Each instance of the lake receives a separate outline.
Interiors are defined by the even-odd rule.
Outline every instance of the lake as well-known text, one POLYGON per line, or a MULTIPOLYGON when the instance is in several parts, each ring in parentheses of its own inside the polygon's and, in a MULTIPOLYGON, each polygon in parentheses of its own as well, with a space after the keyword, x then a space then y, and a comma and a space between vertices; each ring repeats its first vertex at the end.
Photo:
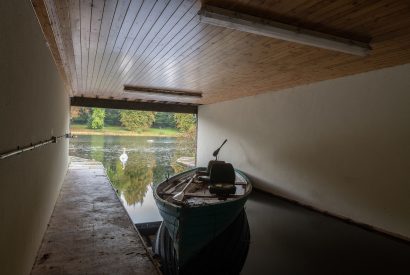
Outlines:
POLYGON ((116 190, 123 204, 134 223, 140 223, 153 222, 162 220, 155 203, 152 192, 153 185, 161 182, 168 177, 190 168, 177 162, 180 157, 195 157, 196 150, 194 141, 185 138, 165 137, 143 137, 111 136, 81 135, 70 140, 69 151, 69 155, 83 158, 96 160, 102 162, 107 172, 107 174, 113 186, 116 190), (128 158, 125 160, 124 156, 119 160, 124 151, 128 158))

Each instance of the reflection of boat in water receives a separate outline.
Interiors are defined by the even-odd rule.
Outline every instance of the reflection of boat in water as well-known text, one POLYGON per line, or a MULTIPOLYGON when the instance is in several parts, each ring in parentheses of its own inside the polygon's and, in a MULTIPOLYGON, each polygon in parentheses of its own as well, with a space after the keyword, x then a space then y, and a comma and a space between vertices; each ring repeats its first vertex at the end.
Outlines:
POLYGON ((120 156, 119 158, 122 164, 122 169, 124 170, 126 163, 128 159, 128 155, 127 155, 125 150, 127 149, 123 148, 123 152, 120 156))
POLYGON ((212 172, 219 173, 215 167, 223 167, 230 166, 218 161, 212 165, 210 176, 209 178, 198 175, 204 174, 203 169, 197 168, 175 176, 158 185, 154 191, 154 196, 165 226, 172 241, 175 252, 178 267, 183 268, 213 240, 228 228, 243 210, 243 207, 252 189, 250 182, 241 172, 237 170, 233 172, 233 183, 226 184, 212 179, 212 172), (182 189, 183 200, 178 200, 178 196, 182 189))
POLYGON ((154 196, 165 226, 171 240, 175 253, 176 266, 181 270, 188 265, 203 249, 232 224, 243 210, 244 205, 252 189, 251 184, 245 175, 238 170, 234 170, 231 164, 220 161, 211 161, 208 166, 208 169, 202 168, 196 168, 177 175, 157 185, 154 191, 154 196))
POLYGON ((245 210, 242 210, 234 221, 219 235, 209 243, 183 267, 178 267, 176 259, 176 252, 173 245, 173 241, 170 236, 166 227, 162 223, 159 229, 156 238, 154 250, 161 260, 161 268, 164 275, 187 274, 193 274, 198 275, 207 274, 218 274, 222 275, 233 274, 240 274, 248 253, 250 241, 250 230, 245 210))
POLYGON ((194 167, 195 165, 195 157, 181 157, 179 158, 178 158, 176 162, 188 167, 194 167))

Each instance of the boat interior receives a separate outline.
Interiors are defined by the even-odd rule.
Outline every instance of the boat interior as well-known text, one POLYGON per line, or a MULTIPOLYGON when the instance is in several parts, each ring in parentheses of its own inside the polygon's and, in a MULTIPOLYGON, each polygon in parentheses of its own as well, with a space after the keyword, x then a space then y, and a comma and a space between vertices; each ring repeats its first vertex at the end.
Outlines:
POLYGON ((216 181, 210 181, 207 172, 207 168, 196 168, 171 178, 163 182, 158 185, 155 192, 164 200, 173 204, 191 207, 207 205, 220 203, 237 199, 241 197, 249 195, 252 189, 252 185, 243 173, 235 171, 234 181, 230 182, 216 181), (183 198, 178 200, 174 197, 181 193, 182 191, 184 195, 183 198), (215 192, 212 187, 220 188, 215 192))

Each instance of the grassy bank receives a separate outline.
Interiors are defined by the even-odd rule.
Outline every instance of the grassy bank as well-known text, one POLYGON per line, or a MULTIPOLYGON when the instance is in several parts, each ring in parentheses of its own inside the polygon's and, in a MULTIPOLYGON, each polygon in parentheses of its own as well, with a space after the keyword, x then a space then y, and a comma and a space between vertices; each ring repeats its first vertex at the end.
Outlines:
POLYGON ((160 129, 154 128, 150 128, 143 131, 141 133, 130 131, 122 127, 116 126, 107 126, 102 129, 88 129, 86 125, 71 124, 70 128, 73 135, 100 135, 123 136, 159 136, 172 137, 176 137, 181 135, 176 129, 168 128, 160 129))

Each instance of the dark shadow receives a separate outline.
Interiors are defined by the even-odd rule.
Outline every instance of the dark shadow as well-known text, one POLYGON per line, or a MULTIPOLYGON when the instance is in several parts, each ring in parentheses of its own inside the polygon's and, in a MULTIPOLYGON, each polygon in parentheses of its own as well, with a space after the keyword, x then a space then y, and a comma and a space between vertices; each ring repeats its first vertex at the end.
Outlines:
POLYGON ((227 275, 240 273, 244 264, 248 253, 250 240, 250 232, 247 217, 244 209, 236 219, 223 233, 218 236, 210 243, 196 256, 184 266, 178 267, 176 255, 171 238, 165 226, 161 225, 157 238, 157 251, 154 252, 159 255, 161 263, 162 272, 166 275, 183 274, 193 274, 197 275, 206 274, 223 274, 227 275))
POLYGON ((410 252, 410 244, 395 240, 382 235, 302 207, 290 202, 262 192, 254 191, 248 200, 246 209, 251 230, 252 240, 248 257, 241 274, 408 274, 410 270, 408 263, 410 252))

